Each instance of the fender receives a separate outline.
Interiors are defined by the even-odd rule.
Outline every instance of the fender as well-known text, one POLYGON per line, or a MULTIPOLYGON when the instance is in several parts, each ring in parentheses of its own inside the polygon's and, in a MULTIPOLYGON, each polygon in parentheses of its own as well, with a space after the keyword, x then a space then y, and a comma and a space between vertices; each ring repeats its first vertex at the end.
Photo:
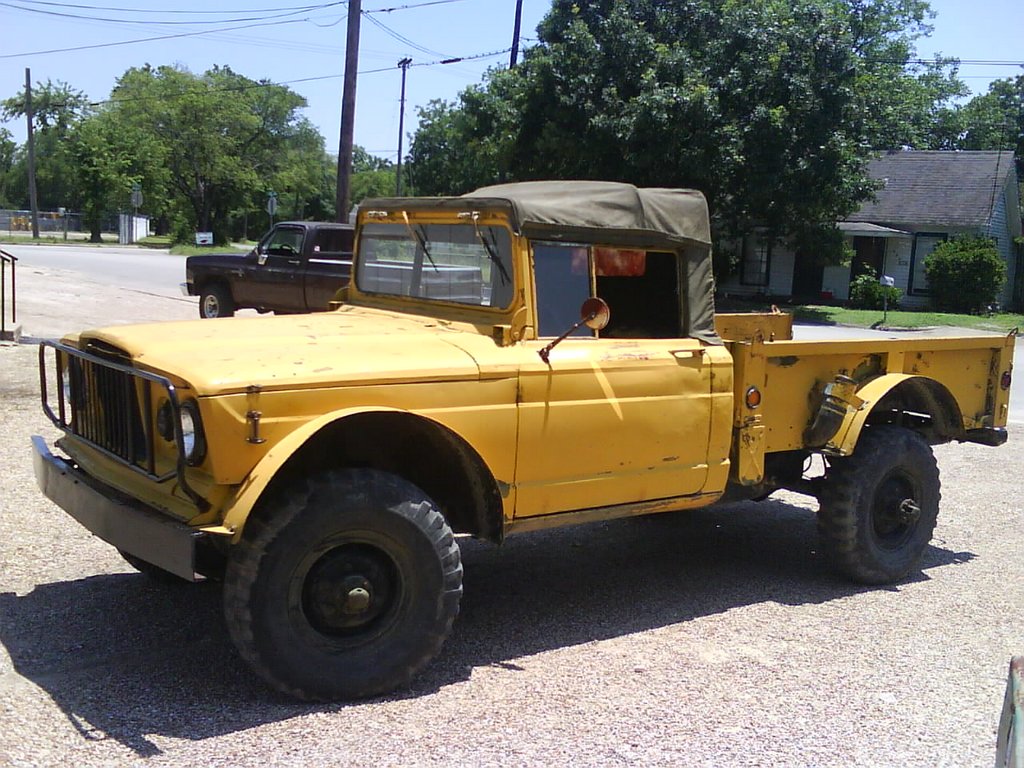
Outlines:
POLYGON ((224 506, 222 526, 212 529, 216 532, 232 535, 232 543, 236 543, 241 538, 242 530, 249 515, 262 494, 278 472, 299 448, 323 428, 350 416, 366 413, 406 412, 395 408, 376 407, 372 408, 354 408, 330 412, 302 425, 272 447, 253 469, 224 506))
POLYGON ((832 455, 847 456, 853 453, 862 431, 870 414, 884 397, 898 388, 907 388, 918 401, 920 411, 928 414, 936 421, 936 433, 943 438, 963 439, 964 433, 962 414, 954 397, 944 385, 926 376, 898 373, 891 373, 872 379, 855 392, 864 402, 859 409, 848 411, 838 431, 825 447, 824 452, 832 455))

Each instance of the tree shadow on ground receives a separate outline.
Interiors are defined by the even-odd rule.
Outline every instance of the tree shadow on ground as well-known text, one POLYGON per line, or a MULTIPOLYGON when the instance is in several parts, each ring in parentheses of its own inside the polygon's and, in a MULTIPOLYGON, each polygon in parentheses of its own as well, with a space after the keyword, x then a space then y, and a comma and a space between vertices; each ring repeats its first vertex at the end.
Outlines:
MULTIPOLYGON (((864 590, 831 574, 817 547, 814 514, 806 508, 771 500, 682 513, 615 521, 514 537, 499 548, 463 540, 466 591, 456 629, 439 658, 407 690, 391 697, 419 697, 468 678, 474 668, 492 665, 515 671, 517 657, 633 634, 764 602, 798 605, 834 601, 864 590)), ((221 616, 218 584, 158 586, 139 574, 115 574, 41 585, 26 595, 0 594, 0 635, 18 674, 45 690, 86 740, 114 739, 143 757, 161 753, 147 733, 198 741, 318 711, 364 706, 360 703, 327 706, 294 703, 269 692, 234 652, 221 616)), ((925 570, 971 560, 974 555, 930 546, 923 565, 925 570)))

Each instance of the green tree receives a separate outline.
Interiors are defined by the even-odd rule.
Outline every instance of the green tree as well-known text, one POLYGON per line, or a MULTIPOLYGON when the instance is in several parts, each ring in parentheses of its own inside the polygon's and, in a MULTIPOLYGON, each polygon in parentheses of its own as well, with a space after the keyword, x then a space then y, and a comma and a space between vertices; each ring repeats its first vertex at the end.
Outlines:
POLYGON ((213 231, 218 242, 226 240, 231 211, 261 210, 267 192, 275 183, 280 197, 300 209, 302 200, 319 189, 319 162, 323 155, 323 140, 313 127, 296 113, 307 103, 301 96, 285 87, 248 79, 225 67, 216 67, 199 76, 179 67, 146 67, 129 69, 118 81, 107 108, 115 123, 126 128, 131 135, 148 137, 149 150, 163 172, 160 178, 148 180, 156 199, 166 200, 166 215, 177 222, 176 229, 179 239, 187 238, 194 229, 213 231))
MULTIPOLYGON (((556 0, 538 30, 539 41, 515 70, 491 70, 483 84, 464 90, 456 103, 433 102, 424 109, 410 152, 415 184, 421 193, 458 193, 495 181, 549 178, 590 178, 628 181, 639 185, 696 187, 706 192, 723 234, 740 234, 755 224, 767 226, 772 236, 821 243, 821 232, 853 211, 874 189, 864 167, 874 148, 930 142, 933 119, 962 88, 945 62, 913 67, 914 40, 927 32, 928 4, 915 0, 556 0)), ((838 248, 841 238, 825 238, 838 248)))
POLYGON ((11 171, 13 167, 15 158, 16 146, 11 134, 7 129, 0 127, 0 207, 8 207, 11 205, 7 191, 11 171))
MULTIPOLYGON (((39 207, 44 210, 62 207, 77 208, 80 202, 76 185, 74 161, 69 151, 68 140, 75 127, 93 111, 85 94, 64 83, 48 81, 36 83, 32 90, 36 180, 39 207)), ((6 194, 11 204, 25 208, 29 207, 27 147, 23 145, 13 153, 10 168, 7 173, 6 194)), ((16 95, 0 102, 0 117, 6 120, 25 119, 25 94, 22 90, 16 95)))

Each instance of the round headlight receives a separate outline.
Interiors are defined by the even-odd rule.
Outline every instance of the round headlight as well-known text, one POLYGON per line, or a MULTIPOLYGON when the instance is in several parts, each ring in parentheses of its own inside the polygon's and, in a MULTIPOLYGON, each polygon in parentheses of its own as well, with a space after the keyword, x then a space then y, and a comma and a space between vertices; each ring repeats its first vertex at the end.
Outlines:
POLYGON ((205 450, 204 442, 202 437, 198 410, 198 406, 194 400, 182 404, 180 410, 180 418, 182 438, 182 449, 189 464, 196 465, 203 461, 205 450))

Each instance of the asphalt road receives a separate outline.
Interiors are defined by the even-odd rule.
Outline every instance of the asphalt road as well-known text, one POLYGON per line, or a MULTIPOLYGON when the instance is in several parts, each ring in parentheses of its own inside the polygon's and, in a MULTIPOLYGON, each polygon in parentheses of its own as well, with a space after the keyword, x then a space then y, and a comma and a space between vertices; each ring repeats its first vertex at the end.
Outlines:
MULTIPOLYGON (((269 693, 242 664, 226 635, 217 584, 169 588, 152 584, 43 497, 34 485, 28 447, 31 434, 56 435, 40 411, 34 344, 0 344, 0 695, 0 767, 141 766, 607 766, 990 766, 1010 655, 1024 653, 1024 562, 1020 550, 1019 468, 1024 464, 1024 434, 1013 429, 1007 446, 949 445, 936 450, 943 477, 943 509, 921 573, 899 586, 869 590, 832 575, 817 543, 813 500, 784 492, 769 500, 513 537, 500 549, 465 541, 466 592, 453 635, 436 662, 405 693, 330 707, 296 704, 269 693)), ((34 265, 19 276, 21 320, 34 337, 108 323, 195 318, 195 302, 149 290, 125 290, 56 268, 34 265)))
POLYGON ((80 273, 89 280, 107 285, 133 289, 159 294, 180 295, 179 284, 184 281, 184 257, 171 255, 166 250, 131 247, 85 246, 41 246, 7 245, 3 248, 19 259, 18 267, 22 269, 39 268, 66 270, 80 273))

